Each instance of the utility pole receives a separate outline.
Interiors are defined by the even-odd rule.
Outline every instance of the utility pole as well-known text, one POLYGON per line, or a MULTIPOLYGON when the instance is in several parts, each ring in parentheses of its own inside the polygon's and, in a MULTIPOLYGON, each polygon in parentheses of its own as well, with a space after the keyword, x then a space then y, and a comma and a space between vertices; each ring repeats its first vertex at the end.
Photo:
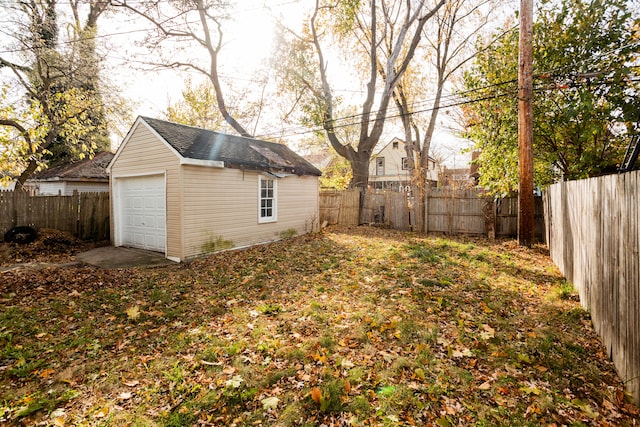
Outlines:
POLYGON ((533 54, 532 43, 533 21, 533 0, 521 0, 520 14, 519 53, 518 88, 518 129, 519 163, 518 229, 518 245, 530 247, 533 242, 534 234, 533 153, 533 110, 532 106, 533 94, 532 60, 533 54))

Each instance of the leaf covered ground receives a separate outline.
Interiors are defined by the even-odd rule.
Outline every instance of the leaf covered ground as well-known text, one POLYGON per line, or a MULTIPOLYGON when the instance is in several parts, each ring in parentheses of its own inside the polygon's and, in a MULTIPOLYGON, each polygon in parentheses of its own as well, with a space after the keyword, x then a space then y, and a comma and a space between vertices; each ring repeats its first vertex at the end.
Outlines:
POLYGON ((365 227, 341 228, 238 251, 220 253, 185 264, 153 269, 106 270, 83 266, 16 268, 0 273, 0 422, 10 425, 101 426, 270 425, 286 426, 309 425, 427 425, 442 426, 471 425, 636 425, 639 416, 591 326, 590 319, 541 246, 524 250, 511 241, 437 237, 365 227))

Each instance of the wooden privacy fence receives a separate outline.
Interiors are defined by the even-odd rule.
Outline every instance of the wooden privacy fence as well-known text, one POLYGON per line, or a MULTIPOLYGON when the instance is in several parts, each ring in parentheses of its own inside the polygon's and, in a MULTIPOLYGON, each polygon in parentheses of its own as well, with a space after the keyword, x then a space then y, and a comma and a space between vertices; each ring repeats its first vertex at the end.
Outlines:
MULTIPOLYGON (((456 190, 443 188, 441 189, 429 189, 425 203, 425 231, 452 234, 478 234, 505 237, 517 236, 517 196, 495 200, 479 190, 456 190)), ((415 201, 404 193, 378 190, 365 191, 362 195, 359 189, 341 191, 324 191, 320 193, 320 222, 332 225, 352 225, 367 224, 380 225, 401 230, 417 230, 417 219, 415 201), (360 212, 360 202, 364 206, 360 212)), ((545 238, 542 198, 536 197, 536 234, 541 240, 545 238)))
POLYGON ((636 404, 640 404, 640 201, 640 170, 623 174, 559 183, 551 186, 545 193, 545 213, 547 224, 547 238, 551 257, 562 273, 577 289, 582 306, 589 310, 595 329, 601 337, 618 372, 628 390, 634 397, 636 404))
POLYGON ((75 236, 87 240, 109 240, 109 193, 75 193, 71 196, 31 196, 25 191, 0 191, 0 231, 2 235, 12 228, 18 226, 29 226, 37 229, 46 228, 69 232, 75 236))
POLYGON ((360 190, 335 191, 321 191, 319 201, 319 212, 321 224, 325 222, 330 225, 334 225, 338 224, 345 225, 359 225, 360 190))

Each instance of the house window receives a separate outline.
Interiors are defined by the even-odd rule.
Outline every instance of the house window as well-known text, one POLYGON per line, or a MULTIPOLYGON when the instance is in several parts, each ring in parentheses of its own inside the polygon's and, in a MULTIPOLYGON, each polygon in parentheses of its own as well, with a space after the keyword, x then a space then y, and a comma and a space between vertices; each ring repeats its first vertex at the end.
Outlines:
POLYGON ((277 221, 277 187, 275 179, 259 176, 259 208, 258 206, 259 214, 259 223, 272 222, 277 221))
POLYGON ((385 172, 384 168, 385 164, 384 157, 380 157, 376 159, 376 175, 380 175, 379 176, 386 174, 383 172, 385 172))
POLYGON ((393 149, 398 149, 399 146, 398 141, 393 141, 393 149))
POLYGON ((408 158, 407 157, 403 157, 402 160, 402 170, 408 170, 409 168, 408 162, 408 158))

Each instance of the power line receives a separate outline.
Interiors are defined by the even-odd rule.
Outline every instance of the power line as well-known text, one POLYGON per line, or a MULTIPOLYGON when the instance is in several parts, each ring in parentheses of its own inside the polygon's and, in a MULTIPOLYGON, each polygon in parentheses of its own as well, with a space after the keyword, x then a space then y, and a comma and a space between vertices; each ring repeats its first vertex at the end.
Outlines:
MULTIPOLYGON (((517 87, 512 90, 495 94, 468 99, 459 100, 435 107, 431 107, 414 111, 387 116, 385 119, 401 118, 408 115, 419 114, 433 111, 435 109, 442 110, 469 104, 501 98, 509 96, 515 96, 517 93, 517 87)), ((268 138, 272 136, 276 136, 284 138, 325 131, 324 127, 316 127, 316 128, 304 130, 299 132, 292 130, 290 134, 262 134, 255 137, 268 138)), ((563 87, 559 87, 556 85, 551 85, 534 87, 534 92, 540 92, 554 90, 564 90, 587 84, 576 82, 573 86, 563 87)), ((351 122, 332 126, 337 129, 359 124, 361 122, 355 121, 351 122)), ((518 80, 511 80, 487 86, 485 88, 492 88, 516 82, 518 80)), ((333 122, 346 119, 362 117, 362 114, 340 117, 333 122)), ((599 85, 608 85, 617 84, 614 81, 599 82, 599 85)), ((484 88, 480 88, 454 95, 462 95, 466 93, 473 93, 484 88)), ((629 82, 640 82, 640 76, 634 76, 629 82)), ((369 120, 369 123, 375 121, 375 118, 369 120)))

